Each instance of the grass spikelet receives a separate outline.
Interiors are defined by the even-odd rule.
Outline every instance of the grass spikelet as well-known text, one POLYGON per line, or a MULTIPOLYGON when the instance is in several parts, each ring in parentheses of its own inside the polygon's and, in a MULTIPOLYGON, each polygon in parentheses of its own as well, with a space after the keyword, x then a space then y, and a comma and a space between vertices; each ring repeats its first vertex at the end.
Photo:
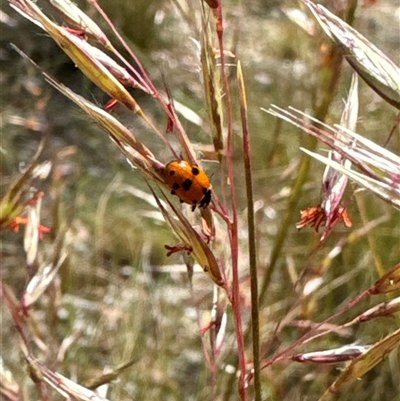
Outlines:
POLYGON ((370 140, 339 125, 332 127, 326 124, 321 123, 322 129, 304 122, 304 118, 317 121, 310 116, 297 110, 290 112, 275 107, 267 111, 293 124, 319 139, 358 167, 361 172, 355 171, 340 164, 334 160, 317 154, 305 149, 302 150, 322 162, 348 177, 360 186, 368 189, 392 205, 398 207, 400 206, 400 187, 398 183, 400 174, 400 158, 394 153, 389 151, 370 140))
POLYGON ((222 99, 220 76, 219 70, 217 69, 216 54, 213 50, 210 30, 208 18, 206 17, 204 8, 202 8, 203 17, 202 20, 201 45, 201 61, 204 87, 205 91, 205 98, 211 126, 214 149, 220 161, 221 159, 224 146, 222 129, 223 125, 223 120, 221 99, 222 99))
POLYGON ((376 282, 372 288, 371 293, 376 294, 382 294, 394 291, 400 289, 400 262, 386 273, 378 280, 376 282))
POLYGON ((6 192, 0 201, 0 229, 5 229, 10 228, 17 229, 21 221, 17 218, 30 206, 35 204, 42 194, 40 191, 35 191, 32 187, 32 181, 37 177, 38 173, 41 169, 38 159, 42 151, 42 146, 40 146, 36 154, 20 176, 13 179, 6 192))
POLYGON ((191 253, 197 262, 218 286, 226 286, 225 280, 224 280, 216 259, 212 252, 205 242, 184 216, 182 212, 178 209, 167 199, 169 205, 177 217, 172 216, 164 207, 151 188, 160 210, 173 231, 180 240, 186 245, 185 250, 190 249, 189 253, 191 253))
POLYGON ((336 41, 340 46, 348 62, 370 87, 384 99, 393 106, 400 110, 400 69, 382 52, 372 43, 345 22, 333 14, 321 5, 316 5, 312 2, 308 0, 303 0, 313 13, 322 27, 332 40, 336 41))
POLYGON ((123 86, 107 69, 101 62, 98 57, 100 50, 94 48, 84 40, 73 34, 66 29, 52 22, 34 3, 29 0, 21 0, 21 4, 26 8, 30 16, 40 23, 43 28, 57 43, 74 62, 87 77, 112 97, 116 99, 134 112, 141 114, 141 109, 137 103, 123 86))
POLYGON ((27 355, 26 359, 29 365, 31 372, 35 372, 38 381, 45 381, 58 391, 62 396, 82 401, 111 401, 106 398, 100 396, 93 391, 88 389, 83 386, 76 383, 57 372, 54 372, 41 363, 31 355, 27 355))
MULTIPOLYGON (((346 367, 336 380, 329 388, 329 392, 336 393, 342 390, 369 371, 384 359, 390 352, 399 347, 400 339, 400 329, 385 337, 355 359, 346 367)), ((319 399, 321 400, 325 399, 325 394, 319 399)))
MULTIPOLYGON (((65 239, 63 234, 60 234, 60 237, 54 247, 55 253, 49 262, 45 261, 41 262, 35 273, 28 283, 21 300, 21 304, 24 310, 28 310, 43 294, 47 290, 54 280, 64 262, 65 262, 67 255, 65 244, 63 243, 65 239)), ((27 255, 29 259, 29 254, 27 251, 27 255)))
POLYGON ((49 0, 50 4, 59 12, 62 17, 63 21, 67 23, 69 27, 77 29, 82 32, 86 35, 90 37, 95 39, 104 46, 109 49, 112 49, 113 47, 106 35, 98 25, 85 13, 73 2, 68 0, 49 0))

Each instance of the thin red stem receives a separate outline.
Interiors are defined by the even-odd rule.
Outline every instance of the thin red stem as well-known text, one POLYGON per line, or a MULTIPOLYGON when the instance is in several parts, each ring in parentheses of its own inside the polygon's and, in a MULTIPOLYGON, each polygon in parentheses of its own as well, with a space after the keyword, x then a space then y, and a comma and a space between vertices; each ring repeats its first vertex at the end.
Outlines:
POLYGON ((246 366, 242 320, 240 306, 239 278, 238 265, 238 229, 237 206, 235 191, 233 163, 232 157, 233 151, 233 135, 232 112, 232 103, 226 69, 223 40, 223 23, 222 8, 220 5, 216 12, 216 28, 218 39, 220 52, 221 72, 225 96, 227 119, 227 127, 228 131, 227 144, 227 161, 228 175, 230 182, 231 199, 232 209, 232 221, 229 227, 230 235, 232 258, 232 296, 231 298, 236 326, 236 337, 238 349, 239 371, 240 369, 239 382, 239 390, 240 400, 245 401, 247 399, 245 387, 246 366))

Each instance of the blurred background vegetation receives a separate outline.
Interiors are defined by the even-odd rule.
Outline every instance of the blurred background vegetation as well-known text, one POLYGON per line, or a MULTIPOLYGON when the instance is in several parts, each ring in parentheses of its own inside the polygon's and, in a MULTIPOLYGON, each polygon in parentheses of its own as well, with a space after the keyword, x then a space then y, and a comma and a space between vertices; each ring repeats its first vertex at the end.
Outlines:
MULTIPOLYGON (((67 226, 70 230, 67 258, 53 286, 30 311, 41 324, 33 329, 45 342, 42 355, 49 367, 85 385, 106 371, 132 360, 132 365, 110 384, 107 395, 110 400, 210 400, 210 377, 205 365, 196 311, 206 320, 212 305, 212 283, 205 274, 195 273, 193 291, 189 289, 186 269, 179 254, 167 257, 164 245, 177 242, 151 202, 146 185, 104 133, 68 100, 48 85, 37 72, 8 45, 13 42, 43 68, 73 90, 100 105, 109 100, 74 65, 56 44, 34 25, 19 16, 2 0, 0 59, 1 105, 1 190, 4 194, 11 179, 32 157, 44 137, 46 142, 40 159, 53 161, 51 177, 38 184, 44 192, 41 223, 51 227, 67 226)), ((312 37, 289 19, 285 10, 299 5, 296 1, 223 1, 225 19, 225 46, 242 61, 247 89, 256 208, 259 273, 262 278, 287 205, 289 189, 299 170, 300 146, 307 147, 310 140, 305 134, 259 110, 273 104, 310 111, 318 94, 325 57, 329 57, 328 41, 322 32, 312 37)), ((310 258, 320 236, 307 227, 300 232, 294 227, 301 210, 320 202, 323 167, 314 160, 271 282, 260 317, 262 349, 271 352, 280 344, 291 344, 303 331, 293 323, 297 320, 320 322, 371 284, 380 276, 379 266, 387 270, 399 262, 399 214, 367 191, 348 207, 353 224, 351 230, 340 225, 314 257, 310 258), (293 317, 287 313, 298 297, 292 286, 307 262, 312 273, 327 283, 310 294, 293 317), (340 239, 349 239, 342 251, 325 270, 320 265, 340 239), (350 239, 350 233, 383 216, 382 221, 369 234, 350 239), (294 321, 273 337, 276 324, 284 318, 294 321)), ((159 88, 164 75, 175 100, 195 112, 198 120, 181 119, 198 154, 206 156, 211 144, 197 46, 200 18, 185 1, 104 1, 100 3, 110 18, 124 35, 159 88)), ((316 400, 336 377, 338 365, 320 365, 280 362, 262 372, 265 400, 316 400)), ((358 2, 353 26, 400 66, 399 2, 386 0, 358 2)), ((358 401, 400 400, 400 360, 398 348, 381 364, 334 399, 358 401)), ((357 132, 383 145, 396 120, 396 111, 360 80, 360 108, 357 132)), ((20 297, 32 272, 27 270, 23 245, 23 232, 1 231, 2 278, 20 297)), ((381 318, 329 336, 313 343, 311 349, 326 349, 352 343, 370 344, 397 328, 399 319, 381 318)), ((35 399, 33 385, 21 364, 21 357, 10 315, 2 309, 1 342, 3 360, 29 399, 35 399)), ((230 318, 220 361, 218 392, 220 400, 237 400, 236 383, 230 365, 235 364, 233 324, 230 318)), ((159 159, 166 162, 172 157, 162 143, 138 118, 117 105, 114 114, 144 140, 159 159)), ((235 149, 243 272, 247 269, 246 209, 241 152, 241 137, 237 135, 235 149)), ((351 80, 351 69, 345 62, 325 121, 338 123, 351 80)), ((153 99, 137 90, 132 90, 141 106, 162 126, 168 122, 153 99)), ((243 274, 243 312, 247 322, 250 313, 247 274, 243 274)), ((219 178, 215 161, 203 161, 218 194, 219 178)), ((50 233, 41 242, 42 253, 51 253, 54 239, 50 233)), ((398 129, 387 147, 398 155, 400 149, 400 138, 398 129)), ((369 298, 345 317, 350 317, 376 303, 369 298)), ((76 1, 88 15, 101 21, 87 2, 76 1)), ((235 131, 240 132, 239 111, 235 107, 235 131)), ((338 2, 324 1, 328 9, 338 2)))

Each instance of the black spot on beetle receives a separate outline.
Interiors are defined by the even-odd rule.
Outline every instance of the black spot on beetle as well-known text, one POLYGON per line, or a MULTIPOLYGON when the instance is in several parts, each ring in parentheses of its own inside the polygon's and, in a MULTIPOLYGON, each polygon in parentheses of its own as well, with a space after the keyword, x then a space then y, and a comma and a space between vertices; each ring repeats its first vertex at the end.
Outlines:
POLYGON ((169 173, 170 176, 175 175, 175 171, 174 170, 170 170, 169 173))
POLYGON ((184 180, 182 184, 182 188, 186 191, 189 191, 192 185, 192 180, 188 179, 187 179, 185 180, 184 180))
POLYGON ((172 186, 172 189, 176 191, 177 190, 181 187, 180 186, 177 182, 174 182, 172 186))
POLYGON ((199 174, 200 172, 200 170, 196 167, 193 166, 191 171, 194 176, 195 174, 195 176, 199 174))

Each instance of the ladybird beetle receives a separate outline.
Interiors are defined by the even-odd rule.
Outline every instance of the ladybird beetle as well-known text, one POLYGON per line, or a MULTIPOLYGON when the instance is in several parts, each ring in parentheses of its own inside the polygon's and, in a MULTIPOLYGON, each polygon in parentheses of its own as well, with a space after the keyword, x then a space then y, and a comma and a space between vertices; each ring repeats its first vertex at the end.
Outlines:
POLYGON ((202 168, 196 164, 191 164, 187 161, 183 160, 174 160, 165 165, 165 181, 171 190, 171 194, 176 195, 179 197, 181 203, 186 203, 192 205, 192 211, 194 211, 197 205, 202 208, 206 208, 209 204, 211 200, 211 187, 210 179, 202 168))

